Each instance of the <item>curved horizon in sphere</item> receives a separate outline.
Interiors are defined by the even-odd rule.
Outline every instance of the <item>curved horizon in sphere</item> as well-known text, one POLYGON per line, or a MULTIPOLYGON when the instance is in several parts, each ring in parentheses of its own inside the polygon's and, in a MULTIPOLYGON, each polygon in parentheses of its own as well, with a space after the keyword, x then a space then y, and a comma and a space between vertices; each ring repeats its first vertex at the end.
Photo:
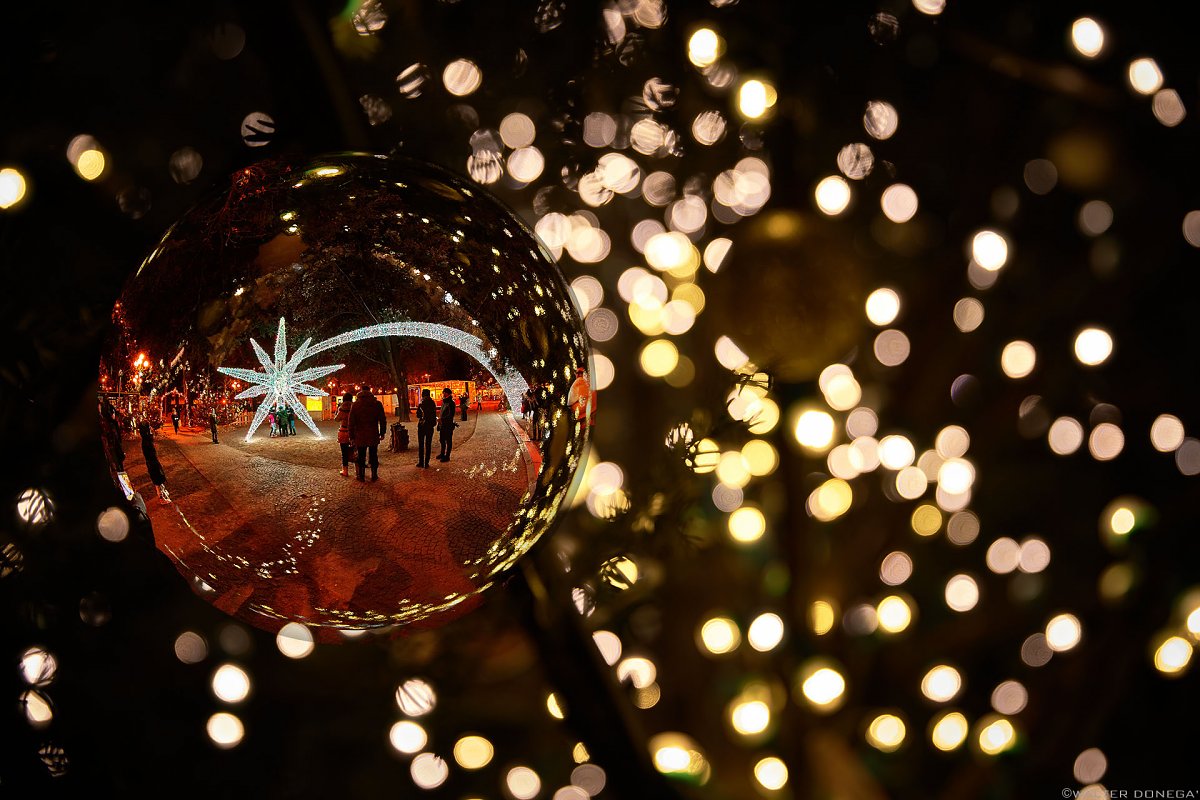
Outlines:
POLYGON ((551 527, 585 454, 590 427, 571 404, 590 377, 587 337, 564 280, 546 250, 516 216, 482 189, 435 166, 406 159, 354 153, 264 162, 241 170, 171 227, 122 292, 100 363, 102 433, 113 479, 134 503, 144 502, 157 545, 201 596, 229 614, 274 632, 290 621, 309 625, 320 641, 341 641, 341 632, 437 623, 466 610, 551 527), (424 428, 415 410, 428 389, 438 430, 424 428), (352 432, 345 471, 339 431, 351 411, 352 432), (433 456, 417 450, 425 430, 431 431, 433 456), (533 397, 538 413, 521 414, 524 399, 533 397))

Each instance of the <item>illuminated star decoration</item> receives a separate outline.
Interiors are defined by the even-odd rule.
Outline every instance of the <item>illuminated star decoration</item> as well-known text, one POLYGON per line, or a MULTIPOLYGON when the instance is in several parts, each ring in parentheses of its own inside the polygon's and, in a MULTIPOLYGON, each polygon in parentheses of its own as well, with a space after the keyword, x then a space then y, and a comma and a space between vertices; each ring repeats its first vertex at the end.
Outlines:
POLYGON ((287 359, 285 319, 280 318, 273 361, 254 339, 249 340, 266 372, 219 366, 219 372, 249 383, 250 387, 234 397, 239 400, 267 394, 245 436, 247 442, 275 404, 282 402, 291 407, 298 417, 303 420, 319 439, 323 436, 297 397, 297 393, 313 396, 325 396, 327 392, 306 383, 327 376, 342 368, 344 364, 295 371, 304 358, 332 348, 370 338, 391 337, 418 337, 447 344, 471 356, 488 370, 503 389, 512 408, 529 386, 519 373, 497 362, 498 353, 493 349, 484 352, 480 338, 463 331, 440 324, 408 321, 380 323, 340 334, 313 345, 310 337, 287 359))
POLYGON ((248 383, 250 387, 236 395, 235 399, 246 399, 266 395, 265 399, 258 409, 245 437, 248 442, 271 410, 281 403, 292 409, 296 416, 306 424, 318 438, 323 438, 319 429, 297 396, 298 392, 310 396, 325 396, 327 392, 307 382, 317 380, 341 369, 344 364, 313 368, 297 371, 298 366, 308 353, 312 339, 305 340, 289 359, 287 353, 285 320, 281 317, 278 328, 273 360, 252 337, 250 342, 265 372, 231 367, 219 367, 218 372, 248 383))

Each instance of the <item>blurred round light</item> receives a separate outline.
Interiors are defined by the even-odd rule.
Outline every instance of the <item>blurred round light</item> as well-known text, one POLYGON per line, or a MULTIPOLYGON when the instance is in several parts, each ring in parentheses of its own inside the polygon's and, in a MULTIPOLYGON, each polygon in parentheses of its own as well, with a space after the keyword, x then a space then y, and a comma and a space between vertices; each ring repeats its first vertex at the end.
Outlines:
POLYGON ((1150 434, 1151 442, 1155 449, 1161 452, 1172 452, 1179 448, 1185 437, 1185 431, 1182 422, 1178 417, 1168 414, 1164 414, 1157 417, 1152 424, 1150 434))
POLYGON ((944 751, 953 751, 963 744, 968 734, 968 725, 965 717, 961 712, 953 711, 940 716, 933 725, 931 731, 931 742, 938 749, 944 751))
POLYGON ((226 663, 217 668, 211 680, 211 687, 215 696, 226 703, 238 703, 246 699, 249 694, 251 686, 248 674, 241 668, 233 664, 226 663))
POLYGON ((1144 95, 1151 95, 1158 91, 1163 85, 1163 75, 1155 60, 1148 58, 1139 58, 1130 63, 1128 69, 1128 79, 1130 84, 1135 91, 1144 95))
POLYGON ((724 49, 724 42, 716 32, 709 28, 700 28, 693 33, 688 42, 688 59, 694 66, 702 68, 710 66, 717 61, 724 49))
POLYGON ((996 755, 1010 749, 1016 741, 1016 732, 1011 722, 1004 718, 997 718, 982 726, 979 732, 978 740, 981 751, 987 755, 996 755))
POLYGON ((844 677, 836 670, 830 667, 821 667, 813 672, 802 682, 801 691, 808 701, 819 708, 826 709, 831 707, 841 699, 845 691, 846 685, 844 677))
POLYGON ((923 678, 921 684, 922 693, 928 698, 936 702, 946 702, 954 698, 959 692, 962 687, 962 679, 959 671, 948 665, 938 665, 928 671, 923 678))
POLYGON ((880 714, 873 719, 867 728, 867 740, 870 745, 883 752, 892 753, 901 746, 906 734, 906 726, 901 718, 893 714, 880 714))
POLYGON ((965 574, 959 574, 954 576, 947 582, 944 593, 947 606, 956 612, 963 612, 971 610, 978 603, 979 597, 978 585, 972 576, 965 574))
POLYGON ((806 448, 817 451, 824 451, 832 444, 835 433, 835 424, 832 416, 823 411, 811 409, 802 412, 796 419, 793 432, 798 443, 806 448))
POLYGON ((745 506, 734 511, 730 516, 728 522, 728 528, 731 536, 736 542, 747 543, 756 541, 762 537, 766 528, 766 521, 764 515, 756 508, 745 506))
POLYGON ((1045 631, 1046 643, 1051 650, 1057 652, 1065 652, 1075 647, 1080 641, 1082 634, 1082 629, 1078 618, 1070 614, 1058 614, 1047 623, 1045 631))
POLYGON ((419 717, 432 711, 436 704, 436 694, 431 686, 421 679, 413 678, 405 682, 397 689, 395 696, 398 706, 403 713, 411 717, 419 717))
POLYGON ((210 739, 221 749, 228 749, 236 746, 242 741, 245 731, 241 720, 236 716, 227 712, 219 712, 210 716, 206 724, 206 731, 210 739))
POLYGON ((15 168, 6 167, 0 170, 0 209, 6 209, 13 208, 24 199, 27 189, 27 183, 23 174, 15 168))
POLYGON ((785 631, 784 623, 781 617, 774 613, 767 612, 756 617, 751 623, 747 632, 747 640, 753 649, 760 652, 767 652, 775 648, 782 641, 785 631))
POLYGON ((1001 353, 1001 368, 1006 376, 1013 379, 1021 379, 1032 373, 1036 364, 1036 351, 1030 343, 1022 340, 1017 340, 1006 344, 1001 353))
POLYGON ((814 192, 815 200, 819 210, 823 213, 830 216, 836 216, 845 211, 849 204, 851 197, 851 192, 849 184, 843 177, 834 175, 824 178, 817 185, 814 192))
POLYGON ((423 789, 433 789, 443 784, 449 776, 449 767, 443 759, 431 753, 425 752, 416 756, 410 765, 410 775, 415 785, 423 789))
POLYGON ((482 81, 482 72, 472 61, 465 59, 459 59, 449 63, 443 71, 443 82, 446 89, 450 94, 457 96, 468 96, 478 89, 482 81))
POLYGON ((972 242, 972 257, 979 266, 988 271, 996 271, 1004 266, 1008 258, 1008 245, 1006 239, 1000 234, 991 230, 983 230, 974 235, 972 242))
POLYGON ((541 789, 541 780, 535 771, 525 766, 517 766, 508 771, 505 781, 508 790, 516 800, 531 800, 538 795, 541 789))
POLYGON ((1071 30, 1071 41, 1078 53, 1088 58, 1094 58, 1102 52, 1105 40, 1104 30, 1097 21, 1088 17, 1080 17, 1073 22, 1071 30))
POLYGON ((305 625, 297 622, 292 622, 284 625, 277 634, 276 643, 280 652, 288 658, 297 659, 303 658, 314 652, 315 646, 312 633, 305 625))
POLYGON ((1161 673, 1173 675, 1180 673, 1188 667, 1193 654, 1193 648, 1190 642, 1179 636, 1171 636, 1163 641, 1154 652, 1154 665, 1161 673))
POLYGON ((776 791, 783 788, 786 784, 788 779, 788 771, 784 762, 777 757, 771 756, 762 759, 755 764, 754 771, 755 780, 764 788, 770 791, 776 791))
POLYGON ((1074 342, 1074 349, 1075 357, 1084 365, 1093 366, 1101 364, 1109 358, 1113 349, 1113 341, 1111 335, 1105 330, 1093 327, 1082 329, 1077 335, 1074 342))
POLYGON ((999 713, 1007 715, 1015 715, 1024 709, 1028 701, 1028 692, 1020 682, 1013 680, 1001 682, 992 692, 991 701, 992 707, 999 713))
POLYGON ((766 703, 760 700, 752 700, 737 703, 732 707, 730 719, 732 726, 737 733, 744 735, 756 735, 766 730, 771 720, 770 710, 766 703))
POLYGON ((896 318, 900 310, 900 298, 895 290, 888 288, 880 288, 872 292, 868 297, 865 305, 867 317, 871 323, 881 327, 891 324, 896 318))
POLYGON ((389 732, 389 740, 393 748, 399 752, 407 754, 419 753, 425 746, 428 740, 426 732, 420 725, 411 721, 405 720, 394 723, 389 732))
POLYGON ((894 633, 902 631, 908 627, 912 620, 912 612, 908 604, 904 599, 893 595, 882 599, 876 609, 879 628, 888 633, 894 633))
POLYGON ((884 214, 891 221, 897 223, 904 223, 910 220, 917 212, 919 203, 917 194, 910 186, 903 184, 893 184, 883 191, 881 198, 881 207, 884 214))
POLYGON ((704 622, 699 631, 699 637, 704 649, 710 653, 718 655, 730 653, 736 649, 740 643, 741 637, 739 629, 734 621, 726 617, 714 617, 704 622))
POLYGON ((481 769, 491 762, 494 753, 494 749, 490 741, 479 735, 468 735, 460 738, 454 745, 453 754, 456 761, 462 768, 469 770, 476 770, 481 769))

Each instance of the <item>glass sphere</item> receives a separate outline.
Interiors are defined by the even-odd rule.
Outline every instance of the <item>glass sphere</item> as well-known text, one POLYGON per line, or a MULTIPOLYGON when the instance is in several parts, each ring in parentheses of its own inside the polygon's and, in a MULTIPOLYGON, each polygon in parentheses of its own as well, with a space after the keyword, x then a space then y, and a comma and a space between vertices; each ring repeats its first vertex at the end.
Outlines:
POLYGON ((339 154, 302 160, 268 161, 238 171, 230 183, 176 221, 130 281, 113 310, 113 329, 100 359, 101 425, 113 479, 150 519, 156 544, 202 596, 227 613, 272 631, 294 621, 310 626, 322 641, 338 640, 337 630, 381 629, 424 620, 442 621, 466 609, 551 526, 583 459, 594 402, 583 326, 560 272, 543 246, 513 213, 472 183, 429 164, 379 155, 339 154))

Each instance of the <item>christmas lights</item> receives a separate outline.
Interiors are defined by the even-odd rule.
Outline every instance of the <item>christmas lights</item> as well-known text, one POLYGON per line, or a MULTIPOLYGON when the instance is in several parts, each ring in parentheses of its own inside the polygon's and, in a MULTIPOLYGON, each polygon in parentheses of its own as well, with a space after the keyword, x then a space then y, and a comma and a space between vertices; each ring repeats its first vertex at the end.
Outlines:
POLYGON ((324 396, 328 393, 306 382, 329 376, 346 365, 342 364, 296 371, 301 361, 326 350, 371 338, 392 337, 418 337, 447 344, 469 355, 486 368, 502 387, 511 408, 529 388, 521 375, 495 362, 495 350, 485 352, 478 337, 451 327, 433 323, 413 322, 390 322, 368 326, 337 335, 313 345, 311 338, 305 340, 288 360, 286 350, 286 327, 284 318, 280 318, 273 360, 253 338, 249 340, 265 372, 231 367, 219 367, 217 371, 249 383, 249 388, 238 394, 235 399, 245 399, 266 395, 245 437, 248 442, 273 407, 281 403, 286 405, 321 439, 322 434, 297 397, 298 393, 313 396, 324 396))

